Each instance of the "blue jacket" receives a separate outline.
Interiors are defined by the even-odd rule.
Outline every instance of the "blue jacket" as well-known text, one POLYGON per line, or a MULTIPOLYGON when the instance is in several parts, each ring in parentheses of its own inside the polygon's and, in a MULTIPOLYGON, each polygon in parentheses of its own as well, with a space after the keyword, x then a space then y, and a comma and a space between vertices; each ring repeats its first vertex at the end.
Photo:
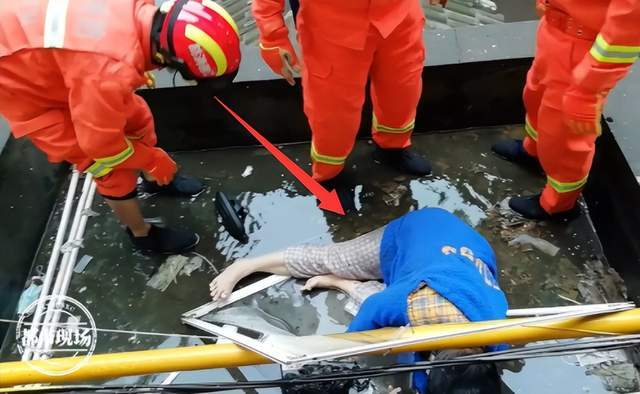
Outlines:
POLYGON ((385 229, 382 240, 380 254, 382 274, 386 289, 367 298, 349 326, 348 331, 360 331, 388 327, 408 325, 407 298, 422 282, 454 304, 470 321, 492 320, 506 318, 507 302, 504 293, 498 288, 498 278, 495 254, 486 240, 477 232, 451 213, 439 208, 424 208, 410 213, 389 223, 385 229), (478 264, 477 259, 481 260, 485 264, 478 264))

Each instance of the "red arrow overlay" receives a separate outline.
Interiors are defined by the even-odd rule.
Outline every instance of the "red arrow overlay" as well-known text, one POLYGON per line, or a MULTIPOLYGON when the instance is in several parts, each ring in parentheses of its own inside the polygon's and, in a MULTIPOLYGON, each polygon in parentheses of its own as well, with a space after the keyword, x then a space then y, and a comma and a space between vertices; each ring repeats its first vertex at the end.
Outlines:
POLYGON ((319 208, 342 215, 346 215, 335 190, 329 191, 322 186, 294 162, 290 159, 276 147, 231 109, 222 102, 218 97, 214 98, 249 132, 286 168, 290 172, 320 201, 319 208))

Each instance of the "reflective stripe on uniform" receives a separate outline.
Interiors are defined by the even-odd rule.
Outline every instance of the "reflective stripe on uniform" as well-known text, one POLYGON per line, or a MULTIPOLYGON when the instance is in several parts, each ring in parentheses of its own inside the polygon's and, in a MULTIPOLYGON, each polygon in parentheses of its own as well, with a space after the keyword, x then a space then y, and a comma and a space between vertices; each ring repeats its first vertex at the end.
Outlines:
POLYGON ((538 133, 535 129, 531 124, 529 120, 528 115, 525 120, 525 130, 528 136, 534 140, 535 141, 539 140, 538 139, 538 133))
POLYGON ((44 48, 63 48, 66 28, 66 20, 69 0, 49 0, 47 5, 44 28, 44 48))
POLYGON ((400 134, 412 131, 415 126, 415 119, 411 120, 406 126, 397 128, 379 124, 377 118, 374 113, 373 118, 373 130, 377 132, 389 133, 393 133, 400 134))
POLYGON ((589 53, 597 60, 604 63, 630 64, 635 62, 640 55, 640 46, 613 45, 608 43, 600 33, 596 39, 589 53))
POLYGON ((185 37, 195 42, 208 53, 216 64, 216 76, 221 76, 226 72, 228 64, 226 56, 224 52, 217 42, 205 32, 194 25, 190 24, 187 24, 185 30, 185 37))
POLYGON ((575 191, 580 189, 584 187, 587 182, 588 176, 587 176, 582 179, 578 181, 572 182, 562 182, 555 179, 547 175, 547 183, 555 190, 559 193, 566 193, 575 191))
POLYGON ((94 178, 99 178, 109 173, 114 169, 110 167, 107 167, 99 163, 95 163, 88 167, 85 171, 85 173, 89 173, 92 174, 94 178))
POLYGON ((326 164, 335 165, 344 165, 347 157, 345 156, 341 157, 337 156, 331 156, 319 154, 313 144, 311 146, 311 153, 310 153, 312 160, 318 162, 326 164))
POLYGON ((278 50, 281 48, 279 47, 267 47, 265 46, 261 43, 259 43, 259 48, 263 50, 278 50))
POLYGON ((93 164, 84 171, 90 173, 96 178, 101 177, 111 172, 113 168, 127 160, 127 159, 133 155, 134 151, 133 147, 129 140, 126 140, 127 146, 123 151, 115 155, 101 158, 95 159, 93 164))

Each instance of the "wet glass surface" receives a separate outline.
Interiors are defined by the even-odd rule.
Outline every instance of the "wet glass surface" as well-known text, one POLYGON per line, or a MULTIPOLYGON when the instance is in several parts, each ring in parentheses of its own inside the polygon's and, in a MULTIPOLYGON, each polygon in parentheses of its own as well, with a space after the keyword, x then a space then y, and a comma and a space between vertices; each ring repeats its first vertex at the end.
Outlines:
MULTIPOLYGON (((411 210, 427 206, 444 208, 461 217, 483 234, 495 248, 498 257, 501 285, 507 294, 511 308, 569 305, 572 300, 588 303, 624 301, 619 279, 602 258, 599 244, 586 215, 568 223, 539 223, 523 220, 499 205, 509 195, 536 193, 545 182, 540 175, 509 164, 490 153, 491 143, 502 137, 521 135, 522 129, 518 126, 442 134, 416 135, 413 143, 432 160, 435 175, 421 179, 411 178, 374 163, 370 156, 374 146, 365 141, 359 142, 348 163, 348 172, 356 181, 356 213, 342 218, 317 209, 315 199, 264 150, 251 148, 175 153, 174 157, 185 172, 203 178, 207 184, 206 191, 192 199, 177 199, 161 196, 147 196, 141 200, 146 217, 160 218, 165 224, 197 231, 202 239, 196 251, 209 260, 189 275, 179 275, 163 292, 149 287, 146 283, 168 256, 151 257, 133 251, 125 234, 100 197, 92 208, 101 215, 90 220, 80 255, 92 255, 93 259, 82 273, 74 274, 68 295, 79 300, 89 308, 99 328, 127 331, 100 333, 95 353, 194 345, 204 341, 196 338, 156 336, 128 333, 134 331, 203 335, 179 322, 182 313, 209 301, 208 282, 238 257, 259 255, 299 243, 326 243, 346 240, 375 229, 411 210), (251 240, 243 246, 228 235, 218 221, 214 205, 215 191, 222 191, 239 200, 249 211, 245 226, 251 240), (547 241, 561 249, 554 257, 527 245, 509 246, 509 241, 523 233, 547 241)), ((256 309, 270 324, 301 335, 342 332, 351 318, 345 310, 346 296, 334 291, 316 291, 306 294, 300 293, 301 282, 289 281, 257 294, 233 306, 245 308, 244 314, 256 309)), ((602 379, 585 375, 584 368, 561 359, 528 361, 520 373, 505 372, 503 379, 515 393, 559 392, 606 392, 602 379)), ((182 374, 176 382, 239 380, 239 369, 182 374)), ((58 203, 58 211, 50 224, 36 264, 46 265, 61 208, 58 203)), ((283 151, 305 169, 309 166, 308 144, 284 146, 283 151)), ((279 377, 278 366, 241 369, 245 376, 279 377)), ((136 377, 117 379, 121 383, 161 381, 165 374, 152 377, 136 377)), ((376 383, 378 387, 406 382, 406 376, 376 383)), ((6 358, 15 358, 15 349, 11 346, 4 349, 6 358)), ((368 363, 394 362, 395 358, 370 359, 368 363)))

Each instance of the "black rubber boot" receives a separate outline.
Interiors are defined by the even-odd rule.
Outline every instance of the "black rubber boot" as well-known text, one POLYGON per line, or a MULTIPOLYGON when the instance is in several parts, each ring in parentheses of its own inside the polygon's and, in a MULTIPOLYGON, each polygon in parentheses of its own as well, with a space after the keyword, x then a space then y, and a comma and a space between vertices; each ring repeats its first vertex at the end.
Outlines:
POLYGON ((506 139, 496 143, 492 146, 492 150, 503 159, 513 162, 519 165, 540 171, 542 171, 542 168, 537 158, 529 155, 524 148, 522 139, 506 139))
POLYGON ((151 194, 156 194, 160 193, 175 196, 185 196, 187 197, 196 195, 204 190, 205 186, 199 179, 178 173, 168 185, 161 186, 152 181, 147 181, 143 176, 143 181, 141 185, 141 188, 143 192, 151 194))
POLYGON ((528 219, 539 220, 571 219, 577 217, 580 213, 580 208, 576 205, 575 207, 568 211, 550 214, 544 210, 540 203, 540 194, 528 196, 512 197, 509 201, 509 207, 516 212, 528 219))
POLYGON ((352 212, 356 212, 355 201, 355 185, 343 174, 341 174, 336 177, 319 183, 327 190, 329 191, 335 190, 337 194, 345 214, 348 214, 352 212))
POLYGON ((402 172, 413 175, 424 176, 431 174, 432 168, 430 162, 413 149, 411 147, 403 149, 383 149, 377 146, 373 156, 375 161, 392 167, 402 172))
POLYGON ((157 254, 179 254, 190 250, 198 244, 199 240, 198 234, 187 231, 183 231, 160 227, 152 225, 147 236, 143 237, 135 237, 127 227, 126 231, 135 247, 142 252, 157 254))

